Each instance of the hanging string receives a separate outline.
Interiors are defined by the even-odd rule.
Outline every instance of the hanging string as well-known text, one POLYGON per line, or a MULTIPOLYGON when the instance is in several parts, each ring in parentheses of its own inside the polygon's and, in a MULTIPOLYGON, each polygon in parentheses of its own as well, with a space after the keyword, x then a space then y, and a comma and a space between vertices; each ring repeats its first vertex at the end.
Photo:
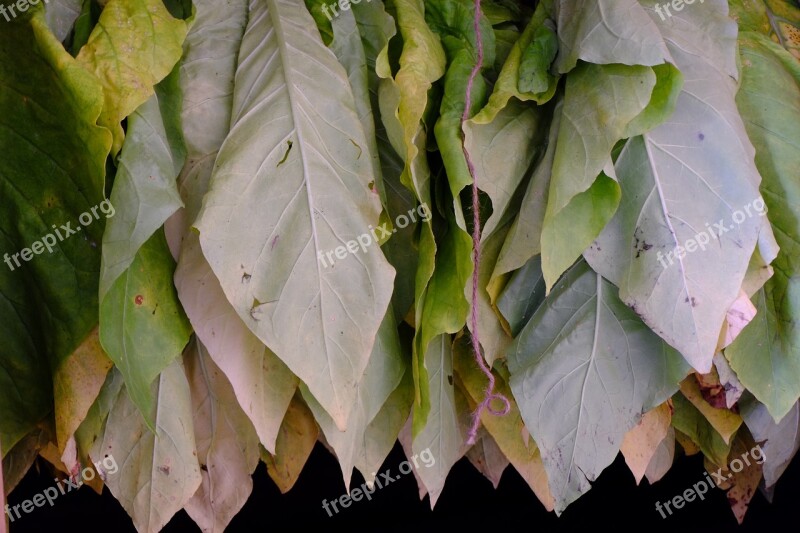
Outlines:
MULTIPOLYGON (((475 443, 480 423, 481 414, 485 410, 496 416, 505 416, 510 410, 510 402, 504 395, 494 392, 496 381, 491 369, 486 363, 482 354, 478 326, 478 310, 479 276, 481 249, 481 230, 479 192, 476 172, 465 144, 462 138, 462 146, 468 169, 472 179, 473 241, 473 258, 472 299, 470 323, 471 327, 471 339, 475 360, 477 364, 488 380, 483 400, 472 414, 472 423, 468 433, 467 444, 471 445, 475 443), (491 404, 494 399, 504 404, 501 410, 494 409, 491 404)), ((466 88, 465 106, 461 121, 462 136, 465 122, 469 119, 469 115, 473 84, 480 71, 484 58, 484 54, 480 21, 482 17, 481 8, 481 0, 475 0, 474 32, 476 37, 477 61, 470 74, 466 88)))

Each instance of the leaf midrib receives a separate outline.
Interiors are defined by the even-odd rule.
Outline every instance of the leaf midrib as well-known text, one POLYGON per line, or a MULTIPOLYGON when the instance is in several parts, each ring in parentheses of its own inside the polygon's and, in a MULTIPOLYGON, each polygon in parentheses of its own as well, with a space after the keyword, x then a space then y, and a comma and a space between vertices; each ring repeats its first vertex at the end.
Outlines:
MULTIPOLYGON (((303 186, 305 187, 308 204, 308 213, 311 224, 311 230, 314 243, 314 257, 316 258, 320 248, 316 226, 314 202, 307 171, 308 165, 306 157, 305 141, 301 129, 298 125, 296 108, 297 104, 294 92, 295 86, 287 58, 285 54, 288 43, 285 37, 280 14, 280 9, 277 4, 279 0, 266 0, 269 17, 275 30, 278 52, 281 59, 281 67, 286 83, 286 90, 289 101, 289 110, 291 114, 293 127, 298 139, 297 146, 302 162, 303 176, 303 186)), ((321 282, 322 277, 319 261, 314 261, 317 274, 318 291, 320 302, 318 313, 321 324, 326 357, 329 369, 327 373, 330 378, 331 388, 337 404, 341 408, 341 401, 331 373, 329 338, 325 318, 325 304, 324 293, 321 282)))

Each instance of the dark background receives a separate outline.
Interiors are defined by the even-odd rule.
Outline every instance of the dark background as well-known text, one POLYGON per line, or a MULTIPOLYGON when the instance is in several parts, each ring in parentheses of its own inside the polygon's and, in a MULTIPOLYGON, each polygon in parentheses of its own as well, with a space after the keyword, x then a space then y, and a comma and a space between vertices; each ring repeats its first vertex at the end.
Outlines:
MULTIPOLYGON (((650 487, 646 480, 637 486, 621 455, 600 477, 591 490, 567 509, 560 518, 546 511, 513 467, 507 468, 497 490, 464 458, 454 466, 434 511, 430 510, 429 499, 419 500, 415 478, 409 474, 373 493, 371 501, 362 499, 330 518, 322 507, 322 499, 334 500, 345 492, 338 463, 326 449, 318 444, 295 487, 287 494, 281 495, 261 462, 255 474, 253 494, 227 530, 233 532, 270 531, 289 531, 295 528, 317 530, 330 528, 334 531, 373 532, 413 531, 418 533, 450 531, 455 526, 466 532, 481 530, 490 533, 519 526, 534 532, 583 531, 593 527, 614 530, 666 531, 743 532, 790 529, 796 531, 800 509, 796 485, 800 482, 800 461, 795 459, 777 484, 772 505, 760 491, 755 494, 742 527, 737 524, 722 490, 710 489, 704 501, 696 499, 663 520, 655 508, 655 503, 673 498, 704 478, 702 455, 687 457, 676 455, 675 465, 661 481, 650 487)), ((106 488, 100 497, 87 486, 57 498, 53 507, 38 508, 10 524, 10 533, 54 531, 113 531, 117 533, 135 532, 131 520, 106 488)), ((53 475, 44 462, 38 460, 21 484, 10 494, 8 503, 14 505, 53 485, 53 475)), ((200 531, 185 512, 181 510, 163 531, 167 533, 200 531)), ((395 478, 405 455, 397 444, 383 467, 395 478)), ((356 473, 353 488, 364 480, 356 473)))

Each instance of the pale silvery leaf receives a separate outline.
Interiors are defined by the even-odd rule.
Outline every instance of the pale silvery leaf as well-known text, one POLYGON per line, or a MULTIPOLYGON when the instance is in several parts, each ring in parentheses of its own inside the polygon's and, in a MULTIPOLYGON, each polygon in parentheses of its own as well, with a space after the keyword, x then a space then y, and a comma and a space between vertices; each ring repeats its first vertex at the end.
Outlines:
POLYGON ((616 171, 622 190, 622 199, 616 215, 584 255, 593 268, 620 288, 620 296, 656 333, 677 349, 699 373, 709 373, 723 320, 738 294, 758 240, 772 236, 767 220, 754 208, 760 197, 758 189, 760 178, 753 161, 754 151, 746 135, 734 98, 737 88, 734 55, 736 51, 736 24, 727 17, 727 3, 723 0, 707 0, 702 9, 663 21, 651 11, 685 80, 674 114, 663 124, 641 136, 629 140, 616 161, 616 171), (727 231, 716 228, 721 223, 727 231))
POLYGON ((480 437, 474 446, 467 451, 466 456, 475 468, 489 480, 496 490, 503 473, 510 463, 491 436, 485 430, 481 430, 480 437))
POLYGON ((661 442, 658 446, 646 470, 645 474, 648 480, 651 485, 660 480, 671 468, 674 460, 675 448, 675 432, 674 428, 670 427, 665 438, 661 442))
POLYGON ((395 274, 377 246, 364 247, 325 267, 319 258, 369 232, 369 227, 378 223, 380 200, 369 190, 371 158, 344 68, 324 45, 309 13, 301 3, 285 0, 252 0, 236 73, 231 132, 220 150, 208 192, 196 225, 200 233, 201 246, 226 295, 243 321, 309 388, 340 429, 344 429, 356 397, 356 387, 366 367, 380 322, 389 304, 395 274))
MULTIPOLYGON (((373 422, 390 396, 397 388, 403 378, 406 368, 402 354, 393 311, 388 311, 382 323, 364 377, 359 383, 356 399, 347 429, 344 433, 338 429, 332 419, 302 384, 300 388, 304 398, 323 432, 328 443, 333 449, 340 465, 346 487, 350 487, 351 476, 354 467, 358 467, 367 482, 372 482, 374 475, 390 451, 397 435, 375 435, 385 440, 388 436, 388 446, 384 446, 387 454, 382 457, 372 456, 367 461, 367 448, 370 437, 367 433, 368 426, 373 422)), ((403 417, 397 429, 398 433, 406 417, 403 417)))
POLYGON ((496 305, 508 324, 509 332, 516 337, 544 300, 546 289, 541 264, 541 256, 537 255, 532 258, 519 269, 512 274, 498 298, 496 305))
POLYGON ((425 424, 413 439, 412 446, 413 454, 419 454, 426 450, 433 455, 435 462, 432 466, 415 470, 430 495, 431 508, 434 507, 443 489, 448 474, 452 467, 465 453, 465 435, 459 419, 453 382, 453 353, 450 335, 438 335, 430 344, 426 357, 426 364, 428 371, 428 385, 430 392, 430 410, 425 424))
POLYGON ((485 178, 479 187, 490 197, 492 204, 492 214, 482 227, 482 238, 487 239, 498 227, 500 221, 511 203, 512 197, 529 172, 539 147, 543 145, 544 124, 547 116, 540 110, 512 98, 490 123, 484 124, 469 120, 464 127, 464 147, 469 152, 477 175, 485 178))
POLYGON ((132 519, 137 531, 152 532, 161 530, 195 493, 201 482, 200 467, 198 463, 193 426, 190 389, 181 361, 175 360, 163 371, 151 388, 153 410, 150 414, 155 422, 156 434, 148 429, 138 409, 130 400, 123 386, 120 391, 110 412, 102 437, 98 437, 90 451, 90 456, 95 463, 110 457, 118 466, 118 471, 106 473, 105 483, 132 519))
POLYGON ((82 0, 47 0, 45 3, 45 19, 48 25, 58 40, 63 42, 69 34, 73 27, 81 11, 82 0))
POLYGON ((614 287, 581 262, 568 271, 520 334, 508 354, 511 387, 525 423, 541 451, 556 509, 559 514, 573 501, 590 489, 590 484, 615 458, 625 435, 638 421, 642 414, 668 399, 678 388, 678 383, 688 370, 682 358, 651 331, 618 298, 614 287))
POLYGON ((185 510, 204 532, 222 533, 249 498, 253 488, 252 475, 259 461, 258 437, 251 423, 237 401, 230 383, 199 341, 194 340, 183 354, 192 397, 193 417, 198 456, 201 466, 202 485, 186 505, 185 510))
POLYGON ((343 11, 332 22, 334 38, 331 44, 331 49, 347 72, 349 81, 353 92, 355 109, 363 127, 372 160, 372 173, 375 178, 376 188, 382 182, 381 171, 374 119, 371 103, 366 54, 355 16, 355 12, 351 10, 343 11))
POLYGON ((719 377, 719 381, 725 390, 726 406, 730 409, 735 405, 746 389, 739 380, 737 376, 722 353, 718 352, 713 359, 714 366, 719 377))
POLYGON ((264 447, 274 454, 280 428, 297 386, 297 380, 284 364, 247 327, 226 298, 221 286, 202 253, 197 233, 190 226, 197 216, 206 193, 218 150, 229 131, 237 57, 247 19, 247 3, 243 0, 232 4, 200 0, 195 3, 197 12, 196 22, 186 39, 184 60, 181 69, 181 83, 184 96, 182 114, 184 135, 189 158, 179 179, 179 186, 186 208, 179 211, 169 222, 183 238, 175 279, 179 296, 197 336, 231 383, 239 403, 251 420, 264 447))
POLYGON ((800 447, 800 404, 796 403, 792 406, 787 414, 777 424, 773 419, 766 406, 751 397, 741 403, 741 410, 742 416, 755 441, 761 443, 764 458, 763 472, 766 488, 773 486, 784 472, 800 447))
MULTIPOLYGON (((413 415, 407 419, 406 423, 402 428, 398 436, 398 442, 400 443, 406 457, 410 459, 413 455, 412 438, 413 415)), ((412 473, 417 484, 419 497, 421 501, 428 493, 428 491, 417 469, 412 469, 412 473)))
POLYGON ((554 66, 558 72, 565 73, 575 67, 579 59, 593 64, 616 64, 652 66, 663 63, 669 58, 669 53, 656 27, 636 0, 555 0, 554 8, 558 29, 559 53, 554 66))

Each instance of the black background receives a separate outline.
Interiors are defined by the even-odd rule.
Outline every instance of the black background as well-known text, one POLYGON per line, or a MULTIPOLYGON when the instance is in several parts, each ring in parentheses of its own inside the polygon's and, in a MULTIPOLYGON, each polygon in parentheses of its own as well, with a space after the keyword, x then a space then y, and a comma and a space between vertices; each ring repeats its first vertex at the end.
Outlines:
MULTIPOLYGON (((264 464, 260 463, 255 473, 253 494, 227 530, 231 532, 313 530, 330 529, 334 531, 373 532, 409 531, 442 533, 456 527, 464 531, 501 532, 516 526, 534 532, 584 531, 594 527, 613 530, 668 531, 743 532, 787 529, 796 532, 800 512, 797 485, 800 480, 800 462, 795 460, 777 484, 772 505, 759 491, 754 497, 743 525, 738 525, 730 509, 724 491, 711 488, 704 501, 696 499, 663 520, 655 508, 655 503, 673 498, 703 478, 704 467, 701 455, 689 457, 676 455, 676 464, 662 480, 650 487, 645 478, 638 488, 621 455, 598 479, 591 490, 568 508, 560 517, 546 511, 513 467, 507 468, 497 490, 464 458, 453 467, 435 510, 431 511, 428 497, 420 502, 415 478, 409 474, 373 493, 371 501, 362 499, 330 518, 322 507, 322 499, 334 500, 345 492, 338 463, 326 449, 318 444, 295 487, 283 496, 268 476, 264 464)), ((132 521, 106 488, 101 497, 86 486, 57 498, 53 507, 38 508, 11 523, 10 533, 53 531, 113 531, 117 533, 135 532, 132 521)), ((14 505, 53 485, 53 474, 40 459, 8 499, 14 505)), ((167 533, 200 531, 185 512, 181 510, 163 531, 167 533)), ((405 456, 397 444, 382 468, 395 477, 405 456)), ((353 488, 363 481, 356 473, 353 488)))

